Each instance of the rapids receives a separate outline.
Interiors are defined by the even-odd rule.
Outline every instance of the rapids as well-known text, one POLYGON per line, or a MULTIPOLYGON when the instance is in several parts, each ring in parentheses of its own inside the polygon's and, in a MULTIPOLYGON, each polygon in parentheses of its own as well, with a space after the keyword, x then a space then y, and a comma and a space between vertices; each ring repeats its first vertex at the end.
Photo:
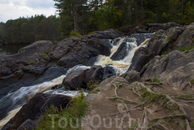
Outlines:
MULTIPOLYGON (((51 88, 57 85, 61 84, 66 75, 72 71, 75 71, 79 69, 85 70, 90 68, 90 66, 88 66, 78 65, 74 67, 69 69, 66 74, 49 81, 39 84, 31 86, 22 87, 18 90, 15 92, 10 93, 1 99, 0 100, 0 128, 4 126, 21 108, 21 107, 29 101, 36 93, 41 92, 55 94, 61 94, 65 95, 72 96, 72 97, 78 94, 79 91, 72 91, 61 88, 52 90, 51 88)), ((131 64, 132 59, 136 51, 141 47, 146 47, 150 39, 151 36, 152 38, 153 33, 151 34, 144 34, 143 37, 145 38, 138 41, 145 41, 138 45, 137 40, 138 34, 134 35, 136 37, 128 37, 118 38, 111 40, 109 40, 109 42, 112 47, 110 56, 99 55, 94 65, 101 65, 102 67, 109 66, 113 67, 116 71, 116 75, 121 75, 127 71, 131 64), (116 60, 112 60, 111 58, 117 51, 120 46, 124 41, 126 44, 126 48, 127 55, 123 58, 125 59, 116 60)), ((87 92, 85 92, 86 96, 87 92)))

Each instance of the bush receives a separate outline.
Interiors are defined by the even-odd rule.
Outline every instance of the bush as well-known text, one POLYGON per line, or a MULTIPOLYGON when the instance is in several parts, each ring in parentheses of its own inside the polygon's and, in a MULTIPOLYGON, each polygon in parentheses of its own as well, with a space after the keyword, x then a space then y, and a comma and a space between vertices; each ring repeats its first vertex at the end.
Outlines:
POLYGON ((32 65, 35 63, 32 61, 30 61, 29 64, 32 65))
POLYGON ((183 52, 187 50, 190 50, 194 48, 194 46, 188 46, 184 48, 180 48, 179 51, 183 52))
POLYGON ((159 83, 160 82, 158 78, 153 78, 152 81, 153 82, 159 83))
POLYGON ((40 53, 39 56, 40 54, 41 58, 43 58, 47 55, 46 54, 40 53))
POLYGON ((76 129, 81 129, 81 120, 84 116, 85 118, 86 113, 88 110, 88 102, 84 101, 83 102, 84 97, 84 93, 82 91, 73 101, 71 105, 63 110, 59 111, 53 106, 51 106, 51 108, 47 110, 46 116, 43 118, 41 120, 38 126, 37 125, 37 130, 49 130, 54 129, 58 130, 63 129, 67 130, 76 129), (52 117, 51 114, 55 114, 55 118, 52 117), (63 128, 60 126, 64 126, 63 128))

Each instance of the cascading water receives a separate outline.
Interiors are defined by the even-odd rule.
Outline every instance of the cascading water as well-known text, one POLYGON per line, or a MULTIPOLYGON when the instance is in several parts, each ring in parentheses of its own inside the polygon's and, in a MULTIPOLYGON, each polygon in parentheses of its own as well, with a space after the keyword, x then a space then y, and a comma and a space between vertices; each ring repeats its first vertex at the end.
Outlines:
MULTIPOLYGON (((80 91, 72 91, 61 88, 55 90, 51 90, 52 87, 61 84, 66 75, 72 71, 75 71, 79 69, 86 70, 84 69, 88 69, 91 67, 87 66, 78 65, 68 70, 66 74, 59 77, 50 81, 35 85, 21 88, 15 92, 9 94, 0 100, 0 115, 2 110, 3 111, 9 112, 8 116, 7 116, 3 119, 0 118, 0 128, 4 125, 19 111, 21 107, 31 99, 36 93, 40 92, 56 94, 61 94, 70 96, 74 96, 80 91)), ((121 38, 117 38, 112 40, 109 40, 112 47, 110 56, 108 56, 100 55, 94 65, 101 65, 102 67, 109 66, 113 67, 116 71, 116 75, 121 75, 126 72, 129 67, 130 67, 132 59, 136 51, 137 50, 141 47, 145 47, 150 39, 147 39, 138 46, 136 40, 136 38, 132 37, 125 37, 121 38), (118 50, 118 48, 125 42, 126 44, 126 49, 125 47, 127 53, 124 57, 123 59, 117 60, 112 60, 111 58, 118 50)))
MULTIPOLYGON (((136 51, 137 50, 141 47, 146 46, 150 39, 151 38, 146 39, 141 45, 137 46, 137 43, 135 38, 131 38, 125 37, 123 38, 121 38, 119 42, 117 43, 119 44, 113 45, 113 46, 111 50, 111 52, 110 56, 108 56, 100 55, 95 63, 95 65, 100 65, 104 67, 108 65, 113 67, 115 69, 116 73, 116 75, 121 75, 126 72, 131 64, 132 59, 136 51), (111 57, 117 50, 121 44, 122 42, 126 42, 127 45, 126 50, 128 54, 127 54, 123 60, 112 60, 111 57)), ((112 43, 114 43, 113 41, 112 43)))

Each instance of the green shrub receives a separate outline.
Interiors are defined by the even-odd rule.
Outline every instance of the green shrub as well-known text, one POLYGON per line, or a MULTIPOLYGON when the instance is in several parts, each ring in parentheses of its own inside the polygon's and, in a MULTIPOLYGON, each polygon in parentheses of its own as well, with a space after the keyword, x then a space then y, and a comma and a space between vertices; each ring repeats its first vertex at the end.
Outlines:
POLYGON ((30 61, 29 64, 32 65, 35 63, 32 61, 30 61))
POLYGON ((87 83, 87 87, 92 91, 95 87, 96 86, 100 83, 99 82, 95 82, 91 81, 87 83))
POLYGON ((91 93, 96 94, 101 91, 100 90, 100 89, 96 89, 91 93))
POLYGON ((158 78, 154 77, 156 78, 152 78, 152 82, 160 83, 158 82, 160 82, 158 78))
POLYGON ((171 42, 170 41, 172 37, 172 35, 168 35, 167 38, 167 42, 171 42))
POLYGON ((42 53, 38 54, 42 57, 40 58, 43 58, 47 55, 43 53, 42 53))
POLYGON ((70 33, 70 37, 74 36, 81 37, 81 34, 80 33, 75 31, 76 30, 72 30, 70 33))
POLYGON ((194 46, 186 46, 188 47, 180 48, 179 51, 183 52, 187 50, 190 50, 194 48, 194 46))
POLYGON ((80 95, 75 98, 72 103, 69 107, 70 108, 66 108, 63 110, 59 111, 53 106, 51 106, 51 108, 47 110, 46 116, 43 118, 41 120, 36 129, 39 130, 52 130, 54 129, 59 130, 64 129, 66 130, 79 129, 77 130, 81 129, 81 119, 83 119, 87 113, 88 109, 88 102, 84 101, 83 102, 84 97, 84 93, 82 92, 81 91, 80 95), (54 114, 55 114, 55 118, 51 115, 54 114), (64 126, 64 128, 60 127, 63 126, 64 126))

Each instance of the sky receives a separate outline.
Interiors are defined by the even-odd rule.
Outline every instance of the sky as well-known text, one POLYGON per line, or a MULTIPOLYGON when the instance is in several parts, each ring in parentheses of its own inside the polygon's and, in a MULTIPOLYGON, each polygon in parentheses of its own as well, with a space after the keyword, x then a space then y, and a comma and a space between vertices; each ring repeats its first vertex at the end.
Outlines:
POLYGON ((39 15, 42 14, 46 16, 55 15, 56 11, 56 9, 54 7, 55 2, 52 0, 0 0, 0 22, 6 22, 8 20, 12 19, 16 19, 20 17, 29 17, 39 14, 39 15))

